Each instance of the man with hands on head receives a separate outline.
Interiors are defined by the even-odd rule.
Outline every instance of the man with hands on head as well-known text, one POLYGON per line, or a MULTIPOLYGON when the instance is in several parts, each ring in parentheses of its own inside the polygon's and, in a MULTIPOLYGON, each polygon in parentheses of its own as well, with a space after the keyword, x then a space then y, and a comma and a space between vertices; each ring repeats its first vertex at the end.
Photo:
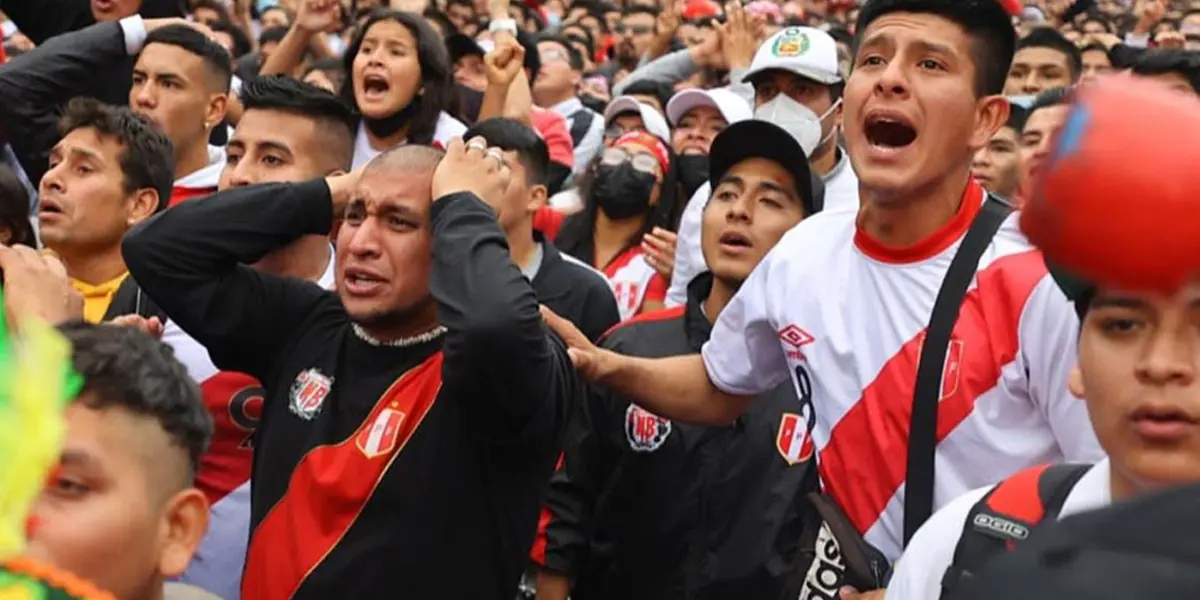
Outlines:
POLYGON ((265 600, 381 596, 402 589, 414 597, 501 598, 515 591, 556 456, 568 404, 581 394, 564 347, 542 324, 533 288, 512 261, 493 209, 511 178, 502 151, 479 139, 452 142, 447 150, 405 145, 378 156, 360 174, 340 175, 298 184, 272 184, 224 190, 200 202, 181 204, 126 237, 123 250, 131 270, 174 321, 206 347, 218 368, 248 373, 263 383, 267 395, 256 437, 250 544, 241 595, 265 600), (336 216, 344 218, 337 235, 337 293, 244 266, 303 235, 329 232, 336 216))

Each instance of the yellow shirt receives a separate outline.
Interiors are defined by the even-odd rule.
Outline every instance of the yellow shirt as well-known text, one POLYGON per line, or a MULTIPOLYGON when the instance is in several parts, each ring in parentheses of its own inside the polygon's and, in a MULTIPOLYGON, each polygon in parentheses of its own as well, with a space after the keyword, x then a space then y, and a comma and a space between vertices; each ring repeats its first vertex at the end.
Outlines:
POLYGON ((129 274, 126 272, 113 279, 95 286, 71 278, 71 284, 84 298, 84 314, 85 320, 91 323, 99 323, 105 315, 117 290, 129 274))

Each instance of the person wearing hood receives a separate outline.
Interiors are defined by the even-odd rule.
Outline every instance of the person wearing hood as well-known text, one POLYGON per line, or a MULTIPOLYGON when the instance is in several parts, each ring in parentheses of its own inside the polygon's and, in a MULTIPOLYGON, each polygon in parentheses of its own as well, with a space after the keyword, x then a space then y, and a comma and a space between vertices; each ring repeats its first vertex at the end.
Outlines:
MULTIPOLYGON (((846 153, 838 144, 838 132, 841 127, 843 78, 838 66, 837 44, 829 34, 810 27, 787 27, 766 39, 759 47, 742 80, 751 84, 754 90, 754 118, 774 123, 793 135, 804 150, 814 174, 822 179, 826 192, 825 205, 829 211, 858 208, 858 181, 846 153)), ((712 190, 702 185, 692 196, 683 214, 677 240, 673 275, 667 299, 668 307, 685 302, 687 285, 704 268, 700 240, 700 224, 704 201, 712 190)))

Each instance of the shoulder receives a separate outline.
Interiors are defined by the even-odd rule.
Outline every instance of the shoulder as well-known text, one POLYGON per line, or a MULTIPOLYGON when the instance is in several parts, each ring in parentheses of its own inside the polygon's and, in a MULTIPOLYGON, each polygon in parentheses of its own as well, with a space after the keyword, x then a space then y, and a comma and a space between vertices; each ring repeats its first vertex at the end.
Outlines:
POLYGON ((769 273, 780 271, 791 274, 798 270, 803 271, 815 268, 827 269, 831 261, 852 251, 857 210, 839 210, 823 211, 805 219, 791 228, 768 253, 758 268, 767 268, 769 273))
POLYGON ((565 271, 571 273, 570 277, 577 280, 583 285, 594 288, 603 288, 611 293, 611 287, 606 276, 601 272, 593 267, 573 256, 564 252, 559 252, 558 254, 564 263, 563 267, 565 271))
POLYGON ((952 501, 934 514, 918 531, 895 566, 895 571, 887 589, 886 600, 928 600, 940 597, 942 580, 953 559, 954 552, 962 535, 967 517, 971 510, 990 490, 992 486, 987 486, 966 493, 952 501))
POLYGON ((686 306, 678 306, 646 313, 639 314, 612 327, 601 339, 600 345, 611 350, 626 345, 645 336, 660 336, 665 332, 679 330, 678 323, 683 319, 686 306))

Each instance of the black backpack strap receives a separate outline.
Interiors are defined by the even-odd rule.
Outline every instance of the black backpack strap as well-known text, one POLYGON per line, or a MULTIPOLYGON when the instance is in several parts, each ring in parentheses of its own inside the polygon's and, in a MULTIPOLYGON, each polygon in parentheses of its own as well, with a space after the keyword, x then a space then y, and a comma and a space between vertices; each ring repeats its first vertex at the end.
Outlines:
POLYGON ((158 317, 161 322, 165 324, 167 319, 166 315, 140 288, 131 276, 127 276, 116 291, 102 320, 107 321, 123 315, 134 314, 147 318, 158 317))
POLYGON ((1004 200, 989 193, 952 260, 935 301, 921 351, 914 389, 909 436, 904 504, 904 542, 906 546, 917 530, 933 514, 934 462, 938 406, 941 399, 944 362, 953 329, 958 319, 961 304, 978 268, 979 261, 1001 224, 1013 212, 1013 207, 1004 200))
POLYGON ((593 112, 585 108, 583 108, 571 114, 568 118, 571 120, 570 127, 570 134, 574 147, 578 147, 589 130, 595 117, 593 112))
POLYGON ((1093 466, 1089 465, 1064 464, 1026 470, 996 485, 972 507, 967 517, 950 565, 943 578, 941 599, 949 598, 953 591, 997 556, 1013 549, 1027 538, 1042 523, 1055 521, 1071 491, 1079 480, 1093 466))

